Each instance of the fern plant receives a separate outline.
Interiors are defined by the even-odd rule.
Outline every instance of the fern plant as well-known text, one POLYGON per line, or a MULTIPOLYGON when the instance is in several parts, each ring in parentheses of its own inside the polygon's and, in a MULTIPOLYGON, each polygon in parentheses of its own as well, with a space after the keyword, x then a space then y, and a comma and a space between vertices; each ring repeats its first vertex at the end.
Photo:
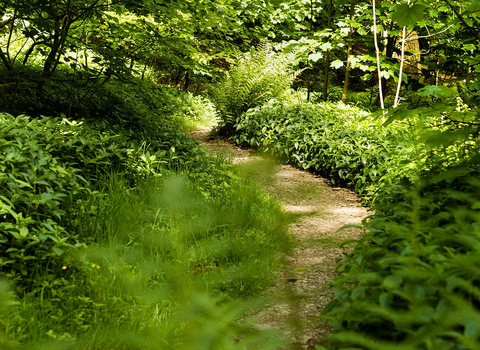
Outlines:
POLYGON ((260 43, 257 48, 253 48, 248 52, 244 54, 238 54, 236 60, 222 80, 211 87, 211 97, 217 108, 221 121, 221 129, 226 133, 231 133, 236 120, 239 116, 250 108, 258 106, 271 99, 279 96, 286 92, 296 77, 300 73, 292 71, 292 63, 295 56, 295 51, 285 54, 274 52, 271 44, 265 41, 260 43))

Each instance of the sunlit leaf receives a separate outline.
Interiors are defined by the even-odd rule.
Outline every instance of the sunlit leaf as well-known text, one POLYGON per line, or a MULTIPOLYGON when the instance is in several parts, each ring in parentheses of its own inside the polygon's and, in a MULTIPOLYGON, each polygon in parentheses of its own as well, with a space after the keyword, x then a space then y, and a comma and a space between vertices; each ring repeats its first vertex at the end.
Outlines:
POLYGON ((322 53, 318 52, 318 53, 311 54, 308 56, 309 60, 314 61, 312 62, 316 62, 323 57, 322 53))
POLYGON ((336 61, 331 62, 331 67, 335 68, 336 69, 341 68, 339 67, 343 67, 344 64, 343 61, 339 60, 334 60, 336 61))

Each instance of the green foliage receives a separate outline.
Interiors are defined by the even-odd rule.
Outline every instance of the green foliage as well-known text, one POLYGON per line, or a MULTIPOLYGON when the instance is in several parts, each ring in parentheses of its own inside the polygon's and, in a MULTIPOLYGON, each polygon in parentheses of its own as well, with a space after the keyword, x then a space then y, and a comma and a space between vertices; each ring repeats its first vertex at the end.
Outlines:
MULTIPOLYGON (((13 279, 20 278, 28 285, 35 277, 35 271, 42 270, 50 258, 61 256, 66 248, 75 247, 76 243, 59 223, 65 212, 61 205, 68 197, 75 198, 85 185, 85 181, 69 159, 63 163, 55 155, 68 148, 65 144, 65 138, 72 136, 68 126, 63 129, 59 120, 34 120, 21 116, 16 118, 3 114, 0 118, 0 131, 1 153, 0 167, 3 171, 0 175, 1 220, 0 225, 0 254, 1 270, 13 279)), ((76 151, 73 147, 70 154, 76 151)), ((74 136, 69 141, 74 142, 74 136)), ((93 164, 98 159, 92 159, 93 164)), ((79 158, 83 155, 79 152, 79 158)))
POLYGON ((203 95, 194 95, 190 93, 183 93, 178 95, 179 100, 177 104, 178 108, 175 109, 174 114, 176 116, 184 121, 187 129, 195 130, 196 129, 208 127, 212 127, 218 123, 217 112, 215 106, 209 99, 209 98, 203 95))
MULTIPOLYGON (((370 192, 374 194, 373 216, 365 219, 362 226, 365 232, 353 252, 349 253, 338 265, 339 276, 332 281, 336 297, 323 311, 336 331, 331 337, 329 349, 477 349, 480 345, 480 296, 478 266, 478 248, 480 244, 479 221, 480 185, 478 179, 478 129, 475 124, 477 112, 460 101, 454 106, 439 104, 414 110, 400 108, 394 112, 387 123, 397 122, 384 127, 352 107, 327 104, 316 105, 301 103, 271 103, 248 111, 238 118, 236 141, 249 144, 305 168, 320 171, 335 183, 349 185, 368 197, 370 192), (463 123, 470 127, 458 128, 463 123)), ((425 91, 430 95, 445 89, 432 89, 425 91)))
POLYGON ((84 213, 80 215, 79 236, 89 245, 89 249, 65 252, 63 261, 51 265, 61 275, 44 283, 20 298, 16 306, 11 308, 8 317, 0 322, 11 338, 21 342, 21 348, 45 348, 48 344, 77 349, 95 349, 156 348, 159 342, 172 349, 186 349, 197 341, 197 348, 231 349, 248 343, 255 344, 255 349, 274 349, 278 342, 260 344, 266 340, 264 335, 254 334, 248 324, 238 324, 234 319, 245 309, 232 300, 240 297, 251 296, 270 285, 274 277, 273 270, 279 266, 278 251, 289 252, 292 242, 286 230, 289 220, 279 204, 244 180, 230 181, 230 192, 208 199, 203 196, 196 181, 191 182, 185 177, 172 176, 164 181, 160 179, 142 182, 134 190, 123 177, 112 175, 109 181, 104 181, 103 196, 94 197, 83 203, 84 213), (214 339, 204 339, 203 332, 212 332, 214 339))
POLYGON ((295 78, 297 74, 291 71, 291 66, 294 56, 294 52, 287 54, 279 54, 274 52, 272 46, 267 42, 263 42, 258 48, 252 49, 247 53, 237 58, 237 59, 226 74, 225 78, 212 86, 211 95, 213 101, 218 109, 221 120, 222 126, 227 132, 231 132, 236 118, 249 109, 262 104, 285 93, 295 78))
MULTIPOLYGON (((280 266, 278 252, 289 253, 292 243, 286 229, 290 220, 283 212, 280 205, 237 174, 232 165, 211 156, 180 130, 185 128, 184 120, 196 121, 212 117, 213 107, 206 98, 133 80, 134 84, 124 86, 112 79, 91 96, 89 105, 79 106, 80 99, 72 98, 70 111, 74 111, 78 119, 0 114, 0 250, 1 272, 13 282, 12 302, 0 319, 0 345, 11 350, 7 337, 14 341, 19 349, 156 349, 160 343, 171 349, 203 348, 228 349, 236 348, 273 349, 279 345, 275 339, 252 330, 249 324, 238 324, 237 317, 245 310, 234 300, 253 296, 270 285, 274 277, 273 271, 280 266), (89 118, 79 119, 81 111, 89 118)), ((29 107, 40 115, 42 110, 62 115, 68 104, 63 94, 75 87, 52 84, 44 90, 53 99, 35 107, 39 99, 20 100, 17 107, 29 107)), ((81 87, 75 96, 84 96, 81 87)), ((0 314, 4 304, 0 296, 0 314)))
MULTIPOLYGON (((0 181, 1 217, 1 270, 24 286, 41 283, 38 274, 52 270, 49 266, 52 259, 60 261, 65 250, 79 248, 78 226, 80 222, 76 216, 82 207, 82 201, 100 195, 96 190, 100 180, 113 171, 124 174, 133 185, 141 178, 160 176, 168 170, 199 169, 197 176, 216 167, 213 160, 205 161, 205 152, 200 150, 195 142, 177 129, 182 126, 180 118, 187 114, 197 116, 203 113, 202 106, 209 106, 206 101, 181 93, 164 92, 161 96, 170 98, 165 101, 154 95, 158 91, 143 83, 139 83, 144 87, 142 99, 135 99, 138 89, 134 94, 131 86, 123 87, 117 83, 105 86, 107 92, 97 104, 97 110, 92 106, 82 110, 98 114, 104 110, 109 119, 76 121, 58 118, 42 117, 35 119, 24 116, 13 117, 7 114, 0 114, 1 166, 0 181), (158 114, 161 110, 172 115, 161 119, 158 114), (180 106, 184 108, 176 110, 173 106, 180 106)), ((226 190, 225 186, 207 178, 202 185, 204 195, 211 196, 226 190)), ((43 107, 45 111, 60 112, 65 106, 59 98, 63 94, 60 86, 49 104, 43 107)))
POLYGON ((364 203, 368 203, 385 194, 391 184, 404 177, 412 181, 420 174, 437 173, 443 169, 457 165, 478 151, 476 127, 451 128, 452 122, 470 125, 476 121, 476 110, 471 110, 460 102, 457 106, 439 105, 412 110, 405 107, 400 107, 393 111, 384 126, 373 116, 357 108, 342 104, 324 103, 315 104, 302 102, 301 100, 287 100, 283 102, 272 102, 250 110, 237 119, 235 141, 240 144, 246 144, 272 154, 301 168, 317 172, 330 179, 332 183, 350 187, 362 196, 364 203))
POLYGON ((467 165, 464 169, 457 168, 419 182, 415 185, 404 183, 391 188, 389 195, 378 201, 373 208, 376 212, 372 220, 363 222, 366 233, 357 246, 338 266, 339 276, 332 281, 337 298, 324 310, 338 333, 332 336, 331 349, 379 349, 477 349, 480 344, 478 326, 480 322, 479 302, 478 249, 480 240, 478 206, 480 199, 480 189, 478 181, 478 171, 467 165))
POLYGON ((403 3, 396 6, 395 11, 391 16, 393 21, 397 22, 398 26, 402 27, 412 25, 410 24, 415 24, 423 19, 425 14, 425 10, 427 6, 420 4, 415 4, 411 6, 407 3, 403 3))
MULTIPOLYGON (((9 306, 11 306, 11 292, 8 284, 6 281, 0 280, 0 320, 6 317, 7 311, 9 306)), ((12 342, 7 338, 4 332, 0 329, 0 348, 7 350, 13 350, 14 346, 12 342)))
POLYGON ((398 165, 402 163, 409 164, 409 155, 407 133, 399 128, 384 129, 365 112, 357 108, 341 104, 325 103, 317 104, 303 103, 283 104, 274 102, 248 111, 237 119, 237 134, 233 139, 240 144, 246 144, 279 157, 302 168, 317 172, 327 177, 335 184, 352 187, 363 196, 365 201, 372 200, 380 188, 402 173, 407 173, 409 168, 401 169, 398 165))

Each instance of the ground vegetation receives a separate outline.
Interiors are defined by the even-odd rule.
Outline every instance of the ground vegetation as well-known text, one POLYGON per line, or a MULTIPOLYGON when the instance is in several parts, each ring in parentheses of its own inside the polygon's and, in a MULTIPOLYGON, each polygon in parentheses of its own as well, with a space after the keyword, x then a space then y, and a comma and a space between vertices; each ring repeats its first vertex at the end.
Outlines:
POLYGON ((479 347, 478 208, 478 151, 480 87, 480 4, 478 0, 390 1, 237 0, 175 2, 156 0, 6 0, 0 4, 0 269, 4 281, 0 284, 0 340, 2 348, 145 349, 162 347, 176 349, 275 349, 277 339, 237 321, 242 309, 238 303, 254 297, 272 283, 281 256, 293 248, 286 226, 293 218, 282 211, 280 204, 244 178, 232 164, 211 156, 184 132, 208 122, 240 145, 247 145, 357 191, 376 213, 363 222, 364 235, 338 265, 338 276, 331 281, 336 297, 322 312, 335 329, 328 349, 475 349, 479 347))

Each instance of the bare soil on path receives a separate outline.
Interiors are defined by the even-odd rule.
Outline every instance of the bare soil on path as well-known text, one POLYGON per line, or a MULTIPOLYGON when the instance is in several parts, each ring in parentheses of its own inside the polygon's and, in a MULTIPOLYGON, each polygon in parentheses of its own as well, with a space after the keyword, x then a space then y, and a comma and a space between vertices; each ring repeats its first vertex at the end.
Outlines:
POLYGON ((325 345, 331 329, 318 315, 321 311, 334 297, 333 291, 328 282, 335 277, 336 260, 352 249, 352 245, 341 248, 342 243, 357 238, 362 233, 360 229, 349 229, 338 231, 341 227, 351 224, 359 224, 369 214, 366 208, 360 206, 360 200, 356 194, 348 189, 333 187, 328 180, 302 170, 254 155, 252 150, 248 150, 237 147, 227 140, 216 139, 209 136, 209 129, 200 129, 190 133, 192 137, 198 140, 214 155, 221 155, 230 159, 237 164, 244 164, 246 174, 259 184, 272 196, 282 202, 285 210, 295 215, 298 219, 291 225, 290 230, 298 242, 293 254, 281 258, 287 261, 286 268, 278 273, 277 283, 265 292, 265 308, 253 311, 251 317, 256 317, 256 329, 279 329, 284 336, 289 349, 315 349, 315 345, 325 345))

